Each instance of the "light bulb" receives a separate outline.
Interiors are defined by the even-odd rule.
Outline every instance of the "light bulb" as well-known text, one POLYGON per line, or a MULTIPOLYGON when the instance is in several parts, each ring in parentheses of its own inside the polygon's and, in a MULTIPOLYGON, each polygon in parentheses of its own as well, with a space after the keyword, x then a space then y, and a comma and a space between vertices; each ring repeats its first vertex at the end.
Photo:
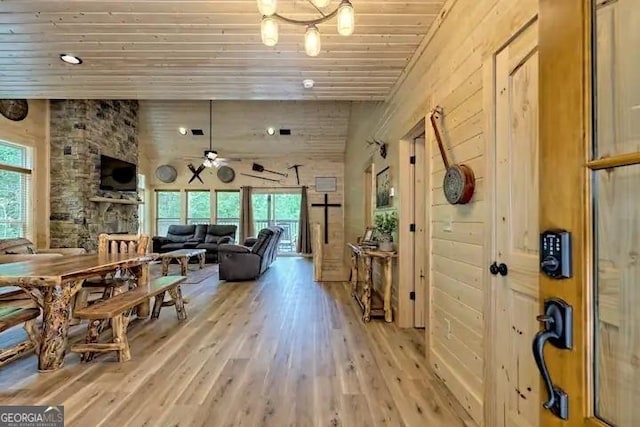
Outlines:
POLYGON ((213 161, 209 159, 205 159, 203 162, 203 165, 206 167, 211 168, 213 165, 213 161))
POLYGON ((312 0, 313 4, 314 4, 319 8, 323 8, 327 6, 331 3, 331 0, 312 0))
POLYGON ((307 55, 313 57, 317 56, 320 52, 321 48, 321 43, 320 34, 318 28, 314 25, 310 25, 307 29, 305 36, 305 51, 307 55))
POLYGON ((273 15, 276 11, 277 4, 277 0, 257 0, 258 8, 260 13, 265 16, 269 16, 273 15))
POLYGON ((276 19, 272 17, 263 17, 261 24, 261 30, 262 42, 267 46, 275 46, 278 42, 278 35, 279 27, 278 23, 276 19))
POLYGON ((339 35, 347 36, 351 35, 354 31, 355 23, 355 19, 353 6, 351 4, 349 0, 343 0, 338 9, 337 20, 337 27, 339 35))

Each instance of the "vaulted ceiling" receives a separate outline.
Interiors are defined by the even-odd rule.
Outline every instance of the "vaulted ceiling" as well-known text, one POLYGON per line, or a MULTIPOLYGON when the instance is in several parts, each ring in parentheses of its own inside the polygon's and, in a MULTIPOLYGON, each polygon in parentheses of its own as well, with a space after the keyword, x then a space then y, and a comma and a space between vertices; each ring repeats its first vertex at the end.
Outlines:
MULTIPOLYGON (((333 20, 319 26, 322 37, 322 52, 315 58, 305 56, 303 43, 304 27, 280 24, 280 42, 272 49, 261 44, 260 19, 255 0, 105 0, 0 0, 0 95, 6 98, 107 98, 134 99, 235 99, 382 100, 389 92, 439 13, 445 0, 352 0, 356 13, 356 31, 351 37, 338 36, 333 20), (61 62, 58 57, 62 53, 71 53, 82 58, 84 63, 75 67, 61 62), (309 91, 302 88, 302 79, 315 79, 315 87, 309 91)), ((278 12, 297 19, 310 19, 318 16, 307 0, 280 0, 278 12)), ((339 0, 333 0, 330 8, 337 6, 339 0)))

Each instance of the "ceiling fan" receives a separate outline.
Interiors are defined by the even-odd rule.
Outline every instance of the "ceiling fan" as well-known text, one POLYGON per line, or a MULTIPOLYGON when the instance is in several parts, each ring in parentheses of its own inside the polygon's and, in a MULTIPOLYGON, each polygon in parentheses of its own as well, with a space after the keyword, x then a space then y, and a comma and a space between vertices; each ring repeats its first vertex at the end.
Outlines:
POLYGON ((185 157, 186 160, 193 159, 202 159, 201 163, 196 170, 193 163, 189 162, 187 166, 193 175, 189 182, 190 183, 196 179, 203 182, 199 175, 205 169, 214 167, 217 169, 227 165, 229 161, 242 161, 238 158, 223 158, 219 156, 217 151, 213 149, 212 140, 213 133, 212 132, 212 100, 209 100, 209 148, 204 150, 204 153, 202 157, 185 157))

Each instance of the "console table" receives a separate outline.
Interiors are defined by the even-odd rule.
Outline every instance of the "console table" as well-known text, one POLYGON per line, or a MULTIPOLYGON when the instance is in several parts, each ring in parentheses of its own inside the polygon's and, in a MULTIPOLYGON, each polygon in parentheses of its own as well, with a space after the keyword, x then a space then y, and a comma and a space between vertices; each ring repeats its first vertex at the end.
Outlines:
POLYGON ((363 311, 363 321, 367 322, 370 321, 371 317, 384 316, 386 322, 392 322, 391 292, 392 282, 392 260, 398 256, 395 252, 385 252, 349 243, 348 246, 351 251, 351 277, 352 295, 358 303, 363 311), (372 275, 374 258, 380 261, 383 269, 383 288, 384 294, 382 297, 373 287, 372 275), (358 281, 359 259, 362 258, 364 265, 364 285, 361 292, 358 288, 358 281))

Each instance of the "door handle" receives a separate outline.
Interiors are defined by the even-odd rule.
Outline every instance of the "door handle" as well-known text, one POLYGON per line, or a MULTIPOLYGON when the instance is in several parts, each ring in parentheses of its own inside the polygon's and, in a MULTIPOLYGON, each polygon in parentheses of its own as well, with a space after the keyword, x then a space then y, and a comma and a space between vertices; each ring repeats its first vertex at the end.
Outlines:
POLYGON ((499 271, 499 270, 498 266, 496 262, 494 262, 490 265, 489 269, 491 274, 493 275, 497 275, 499 271))
POLYGON ((506 264, 502 263, 498 265, 498 273, 502 276, 507 276, 508 272, 508 268, 506 264))
POLYGON ((508 273, 508 268, 506 264, 502 263, 498 265, 497 262, 493 262, 490 266, 489 268, 490 272, 492 275, 496 275, 500 274, 502 276, 506 276, 508 273))
POLYGON ((536 334, 532 346, 534 358, 547 390, 548 399, 543 405, 544 408, 548 409, 557 416, 562 419, 568 419, 568 395, 560 388, 554 385, 550 376, 544 357, 544 345, 548 342, 560 349, 572 349, 572 307, 564 301, 560 299, 553 298, 545 300, 545 314, 537 317, 537 319, 544 324, 543 329, 536 334))

